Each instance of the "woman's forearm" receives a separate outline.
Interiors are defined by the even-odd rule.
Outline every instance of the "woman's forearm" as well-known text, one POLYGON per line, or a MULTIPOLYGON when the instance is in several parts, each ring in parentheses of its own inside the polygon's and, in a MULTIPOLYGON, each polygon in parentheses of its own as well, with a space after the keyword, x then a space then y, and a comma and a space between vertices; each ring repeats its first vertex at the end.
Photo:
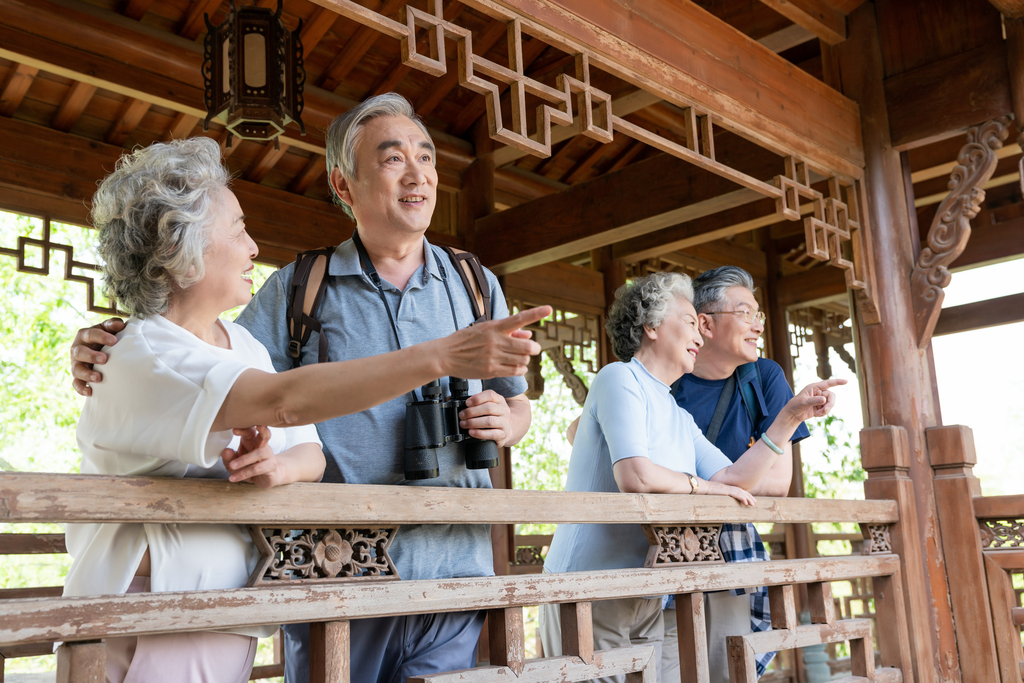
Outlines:
POLYGON ((215 431, 260 424, 276 427, 286 427, 320 422, 336 417, 362 411, 398 397, 443 375, 440 339, 397 351, 361 359, 311 365, 275 374, 252 369, 242 373, 229 392, 213 425, 215 431))

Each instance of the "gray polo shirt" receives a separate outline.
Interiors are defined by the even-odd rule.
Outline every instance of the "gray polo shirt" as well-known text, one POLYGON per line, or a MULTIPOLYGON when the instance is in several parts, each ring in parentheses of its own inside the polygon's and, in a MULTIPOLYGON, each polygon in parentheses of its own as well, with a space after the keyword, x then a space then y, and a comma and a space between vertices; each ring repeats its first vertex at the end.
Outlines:
MULTIPOLYGON (((404 478, 404 418, 408 394, 357 414, 337 418, 316 425, 328 463, 323 482, 342 483, 491 488, 488 470, 467 470, 461 457, 456 458, 452 446, 438 450, 440 477, 412 482, 404 478)), ((329 339, 329 361, 357 359, 397 350, 396 339, 378 292, 360 266, 354 243, 350 240, 338 245, 328 270, 329 279, 319 317, 329 339)), ((424 242, 425 264, 413 274, 404 292, 381 279, 403 348, 451 334, 456 329, 439 262, 446 271, 459 329, 474 322, 468 293, 445 252, 424 242)), ((493 575, 489 525, 424 525, 402 527, 390 550, 402 579, 415 579, 493 575)), ((278 372, 292 368, 292 360, 287 351, 289 339, 285 314, 293 272, 293 264, 272 275, 236 320, 267 348, 278 372)), ((526 382, 521 376, 469 382, 471 395, 489 388, 507 398, 526 392, 526 382)), ((507 306, 496 277, 485 269, 495 320, 508 316, 507 306)), ((319 335, 314 331, 303 350, 303 365, 316 364, 319 335)))

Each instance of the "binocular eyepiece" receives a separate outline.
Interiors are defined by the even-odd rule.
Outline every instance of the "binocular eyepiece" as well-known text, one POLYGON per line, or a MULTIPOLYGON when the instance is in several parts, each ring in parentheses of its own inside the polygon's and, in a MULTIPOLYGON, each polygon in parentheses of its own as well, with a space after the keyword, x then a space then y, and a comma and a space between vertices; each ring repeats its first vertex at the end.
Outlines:
POLYGON ((411 480, 431 479, 440 476, 436 450, 452 444, 464 453, 466 469, 481 469, 497 467, 499 461, 498 448, 494 441, 477 439, 459 426, 459 414, 466 406, 466 401, 469 397, 469 381, 451 376, 449 380, 450 400, 443 400, 441 384, 437 379, 421 388, 422 400, 408 403, 405 418, 405 478, 411 480))

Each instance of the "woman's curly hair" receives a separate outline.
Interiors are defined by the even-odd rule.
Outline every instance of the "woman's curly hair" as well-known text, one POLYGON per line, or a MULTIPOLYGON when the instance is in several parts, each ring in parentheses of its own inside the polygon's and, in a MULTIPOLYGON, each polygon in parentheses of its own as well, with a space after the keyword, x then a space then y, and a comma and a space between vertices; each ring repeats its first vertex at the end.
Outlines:
POLYGON ((174 288, 185 289, 204 277, 203 255, 208 246, 213 204, 218 191, 228 187, 229 175, 222 162, 219 145, 212 139, 199 137, 154 144, 125 155, 118 161, 113 172, 101 182, 92 202, 91 221, 99 231, 99 254, 103 263, 104 285, 107 295, 115 299, 120 308, 135 316, 143 317, 166 312, 174 288))
POLYGON ((669 272, 657 272, 633 280, 615 291, 615 300, 610 309, 605 327, 611 341, 615 355, 623 362, 629 362, 639 349, 644 335, 644 328, 657 329, 663 322, 668 304, 675 297, 682 297, 692 302, 694 294, 690 277, 684 274, 669 272))

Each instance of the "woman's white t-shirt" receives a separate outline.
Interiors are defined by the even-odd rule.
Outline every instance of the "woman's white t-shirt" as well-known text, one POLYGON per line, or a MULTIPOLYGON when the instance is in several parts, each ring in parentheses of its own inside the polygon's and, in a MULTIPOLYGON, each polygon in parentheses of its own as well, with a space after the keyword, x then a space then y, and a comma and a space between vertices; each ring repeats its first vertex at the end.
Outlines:
MULTIPOLYGON (((221 321, 230 339, 230 350, 208 344, 160 315, 129 320, 103 369, 104 381, 95 385, 78 424, 77 437, 82 456, 81 473, 90 474, 228 479, 220 454, 225 447, 237 448, 238 438, 228 431, 211 432, 212 424, 235 380, 249 367, 275 373, 268 351, 243 328, 230 322, 221 321)), ((105 523, 66 525, 66 543, 73 562, 65 582, 64 595, 73 596, 125 593, 148 547, 151 561, 151 590, 155 592, 243 588, 259 556, 245 528, 230 524, 167 524, 105 523)), ((276 453, 302 443, 320 443, 314 426, 271 430, 270 447, 276 453)), ((231 631, 259 637, 270 636, 277 626, 265 626, 231 631)))

